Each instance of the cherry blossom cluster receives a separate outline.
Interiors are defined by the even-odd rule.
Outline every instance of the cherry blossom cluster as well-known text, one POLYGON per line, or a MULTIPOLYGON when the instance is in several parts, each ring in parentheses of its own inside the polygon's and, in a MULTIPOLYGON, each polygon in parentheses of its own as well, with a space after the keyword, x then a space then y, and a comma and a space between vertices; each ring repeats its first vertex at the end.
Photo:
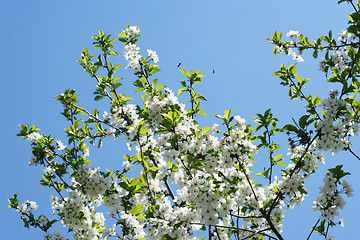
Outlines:
POLYGON ((304 62, 304 60, 300 54, 296 52, 294 52, 291 48, 292 46, 296 46, 296 40, 300 35, 298 31, 289 31, 286 35, 287 37, 292 39, 291 41, 286 43, 282 45, 277 45, 276 48, 276 54, 282 54, 283 50, 285 49, 287 52, 287 54, 292 56, 294 61, 300 62, 304 62))
POLYGON ((40 134, 37 132, 33 132, 29 134, 28 134, 26 138, 27 140, 33 142, 31 143, 35 143, 42 138, 41 134, 40 134))
POLYGON ((159 58, 156 52, 157 51, 155 51, 148 49, 147 48, 148 55, 152 60, 155 64, 156 63, 159 62, 159 58))
POLYGON ((141 58, 141 56, 139 52, 140 48, 135 45, 137 44, 133 43, 129 43, 125 45, 124 49, 123 54, 126 60, 129 60, 128 65, 125 67, 128 68, 132 69, 136 72, 139 72, 140 70, 140 66, 139 61, 141 58))
POLYGON ((77 188, 81 188, 82 192, 89 198, 97 198, 108 189, 109 189, 112 183, 112 179, 109 177, 105 177, 100 174, 100 169, 98 168, 92 168, 90 164, 85 164, 80 166, 79 167, 75 172, 74 170, 73 186, 77 188))
POLYGON ((342 52, 338 51, 333 52, 331 56, 331 59, 334 64, 334 68, 340 71, 342 71, 344 68, 346 64, 346 61, 348 57, 346 52, 346 48, 345 51, 342 52))
POLYGON ((22 204, 17 207, 16 211, 20 214, 25 214, 25 215, 29 214, 32 209, 37 210, 38 206, 35 201, 27 201, 29 200, 26 201, 22 204))
POLYGON ((130 40, 131 40, 139 36, 140 28, 136 26, 127 26, 125 32, 124 30, 121 32, 125 33, 126 37, 130 40))
POLYGON ((56 209, 61 219, 62 226, 71 228, 74 232, 74 239, 89 239, 94 240, 100 238, 99 229, 104 229, 104 223, 105 219, 102 212, 96 212, 93 205, 86 203, 88 202, 87 197, 79 191, 68 190, 69 198, 59 199, 56 197, 51 197, 52 205, 53 209, 56 209))
POLYGON ((48 232, 47 231, 44 235, 44 240, 66 240, 66 239, 62 234, 57 231, 54 232, 56 233, 51 234, 48 232))
POLYGON ((340 194, 343 192, 349 197, 353 196, 353 190, 351 186, 345 181, 347 180, 342 180, 342 182, 331 173, 329 173, 324 177, 322 185, 319 192, 322 195, 317 197, 316 201, 313 202, 313 209, 316 211, 321 211, 321 216, 318 218, 323 219, 327 222, 334 219, 334 217, 339 215, 338 210, 343 208, 346 202, 344 198, 340 194), (339 189, 339 186, 342 186, 342 189, 339 189))
POLYGON ((346 30, 342 30, 339 34, 338 32, 338 40, 340 40, 342 42, 352 41, 356 41, 356 43, 359 39, 355 34, 347 32, 346 30))
POLYGON ((333 153, 336 153, 346 148, 349 144, 349 141, 345 138, 349 136, 357 135, 359 128, 358 124, 352 118, 352 112, 351 105, 344 100, 337 98, 339 92, 335 91, 331 91, 329 97, 322 102, 325 116, 324 119, 319 122, 319 129, 321 129, 321 133, 320 137, 318 141, 318 148, 325 151, 329 150, 333 153))
POLYGON ((348 61, 349 59, 347 49, 346 47, 345 47, 340 50, 337 50, 332 53, 329 61, 327 61, 323 58, 320 60, 319 65, 319 71, 324 71, 326 66, 328 65, 339 71, 343 71, 346 66, 347 68, 348 61))

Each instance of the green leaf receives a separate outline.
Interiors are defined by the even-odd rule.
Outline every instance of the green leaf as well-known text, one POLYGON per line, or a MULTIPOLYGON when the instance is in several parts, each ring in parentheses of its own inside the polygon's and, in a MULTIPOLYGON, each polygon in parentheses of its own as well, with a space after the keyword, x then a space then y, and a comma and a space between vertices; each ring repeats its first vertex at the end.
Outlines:
POLYGON ((294 125, 288 124, 284 126, 283 129, 283 130, 288 131, 297 132, 298 130, 294 125))
POLYGON ((334 177, 338 179, 338 180, 347 175, 352 175, 348 172, 344 172, 346 171, 342 170, 342 166, 344 165, 338 165, 334 168, 328 169, 329 173, 332 173, 334 177))
POLYGON ((164 88, 165 87, 161 84, 159 84, 156 86, 156 90, 157 92, 164 88))
POLYGON ((304 129, 306 127, 307 119, 311 116, 309 115, 306 115, 302 116, 299 120, 299 126, 304 129))
POLYGON ((230 115, 231 111, 232 110, 225 110, 224 116, 225 120, 229 120, 230 115))
POLYGON ((284 155, 282 154, 278 154, 274 157, 274 161, 276 161, 282 156, 284 155))
POLYGON ((199 109, 197 113, 201 114, 202 115, 207 116, 207 115, 204 111, 200 110, 199 109))
POLYGON ((313 54, 313 58, 315 58, 315 60, 318 56, 318 51, 314 51, 313 54))
POLYGON ((137 217, 138 219, 147 220, 145 216, 141 214, 138 214, 137 217))
POLYGON ((179 89, 178 92, 178 96, 179 96, 184 92, 187 90, 184 88, 181 89, 179 89))
POLYGON ((190 74, 187 70, 183 69, 181 69, 180 72, 181 72, 190 79, 190 74))
POLYGON ((202 132, 205 133, 209 132, 212 128, 210 127, 206 127, 204 128, 203 128, 202 132))

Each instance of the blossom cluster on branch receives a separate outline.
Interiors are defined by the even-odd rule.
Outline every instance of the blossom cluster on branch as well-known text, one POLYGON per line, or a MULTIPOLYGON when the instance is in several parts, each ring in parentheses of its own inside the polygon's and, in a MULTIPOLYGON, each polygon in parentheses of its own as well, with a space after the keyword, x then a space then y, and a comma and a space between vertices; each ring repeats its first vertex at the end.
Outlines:
MULTIPOLYGON (((320 62, 320 69, 330 76, 327 81, 340 84, 340 88, 330 92, 329 97, 325 99, 305 93, 305 85, 311 80, 297 75, 295 63, 287 68, 284 64, 275 74, 288 89, 290 98, 304 100, 306 113, 298 119, 282 127, 278 127, 278 119, 274 117, 270 109, 254 117, 255 125, 246 124, 246 120, 228 110, 214 116, 221 122, 203 128, 196 118, 198 114, 207 115, 200 108, 201 102, 207 99, 195 90, 195 85, 201 83, 204 76, 198 71, 181 70, 185 77, 177 94, 157 81, 153 75, 160 71, 156 52, 148 48, 146 57, 142 57, 137 42, 140 36, 140 27, 128 26, 115 38, 102 32, 93 37, 95 48, 100 49, 100 53, 96 59, 85 47, 78 62, 96 82, 94 101, 108 100, 109 108, 100 113, 97 109, 91 111, 78 105, 76 91, 69 89, 55 98, 63 104, 63 115, 70 124, 65 130, 68 139, 66 145, 60 140, 40 132, 35 126, 21 125, 19 136, 31 142, 32 152, 29 165, 40 166, 45 170, 40 184, 55 189, 50 199, 55 218, 50 221, 44 214, 37 217, 32 212, 38 208, 35 202, 29 201, 19 204, 16 193, 9 201, 11 208, 15 208, 20 215, 26 227, 33 226, 42 229, 45 239, 67 239, 61 233, 49 231, 55 222, 59 222, 73 234, 74 239, 126 239, 130 240, 157 239, 165 240, 182 239, 200 239, 197 232, 207 230, 208 239, 276 239, 283 240, 282 231, 286 211, 300 205, 308 194, 306 190, 306 179, 317 171, 320 163, 325 164, 324 152, 348 151, 360 160, 352 150, 350 138, 359 132, 360 102, 355 99, 360 89, 360 82, 356 79, 360 71, 360 52, 359 47, 360 15, 357 11, 350 15, 351 20, 348 28, 339 34, 338 42, 330 34, 311 42, 297 31, 291 31, 286 35, 292 41, 282 42, 280 33, 275 32, 272 39, 267 39, 274 45, 274 54, 280 54, 284 51, 298 62, 304 61, 301 55, 304 50, 314 50, 314 59, 325 50, 325 56, 320 62), (124 139, 132 155, 125 154, 121 168, 104 172, 93 166, 89 158, 91 145, 101 148, 103 139, 108 137, 115 139, 124 139), (133 69, 136 79, 133 83, 143 102, 139 105, 131 103, 132 99, 121 92, 122 80, 115 72, 122 65, 112 63, 109 59, 118 55, 113 44, 117 39, 124 44, 123 55, 128 62, 126 68, 133 69), (265 151, 269 160, 262 172, 254 173, 253 167, 259 151, 265 151), (283 157, 279 144, 275 142, 275 135, 287 138, 289 142, 288 158, 283 157), (178 99, 183 93, 189 96, 188 107, 178 99)), ((342 219, 336 219, 345 204, 344 195, 351 198, 353 189, 343 178, 349 174, 339 165, 328 170, 313 207, 320 214, 314 218, 315 225, 310 229, 308 240, 315 231, 326 239, 330 239, 329 228, 343 223, 342 219)))

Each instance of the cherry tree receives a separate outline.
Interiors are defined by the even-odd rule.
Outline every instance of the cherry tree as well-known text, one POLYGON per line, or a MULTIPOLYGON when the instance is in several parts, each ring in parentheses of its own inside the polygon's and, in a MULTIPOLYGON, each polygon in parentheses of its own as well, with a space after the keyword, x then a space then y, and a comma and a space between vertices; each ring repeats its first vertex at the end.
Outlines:
MULTIPOLYGON (((101 111, 78 106, 77 91, 68 89, 56 97, 63 106, 62 114, 70 124, 66 129, 67 141, 61 140, 41 132, 39 128, 29 124, 21 125, 19 136, 31 142, 32 154, 28 165, 42 167, 44 171, 40 184, 52 188, 51 205, 54 213, 52 217, 36 213, 37 205, 34 201, 19 202, 17 194, 9 199, 10 206, 18 212, 26 228, 31 226, 43 230, 45 239, 66 239, 62 233, 52 231, 53 224, 59 222, 78 239, 275 239, 282 240, 282 223, 286 220, 285 212, 301 204, 307 195, 306 179, 317 172, 319 165, 325 165, 325 152, 337 153, 341 151, 348 151, 359 161, 359 156, 352 150, 351 137, 359 133, 360 101, 356 100, 360 85, 358 78, 360 71, 360 4, 341 0, 350 4, 353 8, 347 29, 335 36, 331 32, 312 41, 297 31, 289 31, 284 38, 281 33, 276 32, 268 40, 274 47, 273 53, 290 55, 295 62, 303 62, 302 52, 311 51, 315 59, 321 56, 320 69, 334 88, 325 99, 306 93, 305 86, 311 79, 298 76, 296 63, 289 66, 282 65, 274 74, 288 90, 289 97, 294 100, 302 100, 306 114, 281 127, 270 109, 256 115, 254 125, 229 110, 214 116, 217 123, 203 127, 197 116, 207 114, 199 107, 207 98, 196 91, 196 85, 203 83, 201 71, 180 70, 185 80, 180 81, 181 87, 175 93, 156 78, 156 73, 160 71, 159 58, 154 50, 141 51, 137 43, 140 37, 140 27, 128 25, 116 38, 101 31, 93 39, 95 48, 100 52, 95 56, 85 47, 78 62, 96 83, 93 100, 107 102, 108 109, 101 111), (121 169, 101 171, 99 167, 93 166, 89 157, 91 147, 102 148, 103 138, 124 139, 132 154, 125 154, 121 169), (120 71, 121 65, 115 63, 120 52, 127 61, 126 71, 133 71, 135 77, 134 90, 139 93, 139 100, 135 101, 124 93, 120 71), (266 151, 268 162, 260 173, 253 171, 259 151, 266 151), (281 146, 275 141, 279 138, 288 139, 288 146, 281 146), (178 100, 181 95, 188 96, 189 101, 186 105, 178 100)), ((344 225, 339 215, 346 202, 345 197, 352 197, 353 189, 346 179, 348 172, 339 165, 328 169, 317 197, 313 204, 314 214, 314 225, 309 231, 308 240, 317 233, 325 239, 332 239, 330 231, 332 227, 344 225)))

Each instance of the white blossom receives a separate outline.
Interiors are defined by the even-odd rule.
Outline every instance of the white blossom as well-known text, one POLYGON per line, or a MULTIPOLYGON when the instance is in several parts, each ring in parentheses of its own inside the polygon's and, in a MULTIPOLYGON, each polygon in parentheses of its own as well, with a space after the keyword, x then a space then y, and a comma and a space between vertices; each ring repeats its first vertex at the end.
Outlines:
POLYGON ((42 138, 41 134, 40 134, 37 132, 33 132, 29 134, 26 136, 27 137, 25 138, 33 143, 35 143, 42 138))
POLYGON ((300 35, 298 31, 291 31, 293 30, 290 31, 285 35, 289 38, 298 38, 300 35))
POLYGON ((151 58, 154 62, 155 63, 157 63, 159 60, 158 55, 155 53, 157 52, 149 49, 147 49, 148 54, 149 58, 150 56, 151 58))

